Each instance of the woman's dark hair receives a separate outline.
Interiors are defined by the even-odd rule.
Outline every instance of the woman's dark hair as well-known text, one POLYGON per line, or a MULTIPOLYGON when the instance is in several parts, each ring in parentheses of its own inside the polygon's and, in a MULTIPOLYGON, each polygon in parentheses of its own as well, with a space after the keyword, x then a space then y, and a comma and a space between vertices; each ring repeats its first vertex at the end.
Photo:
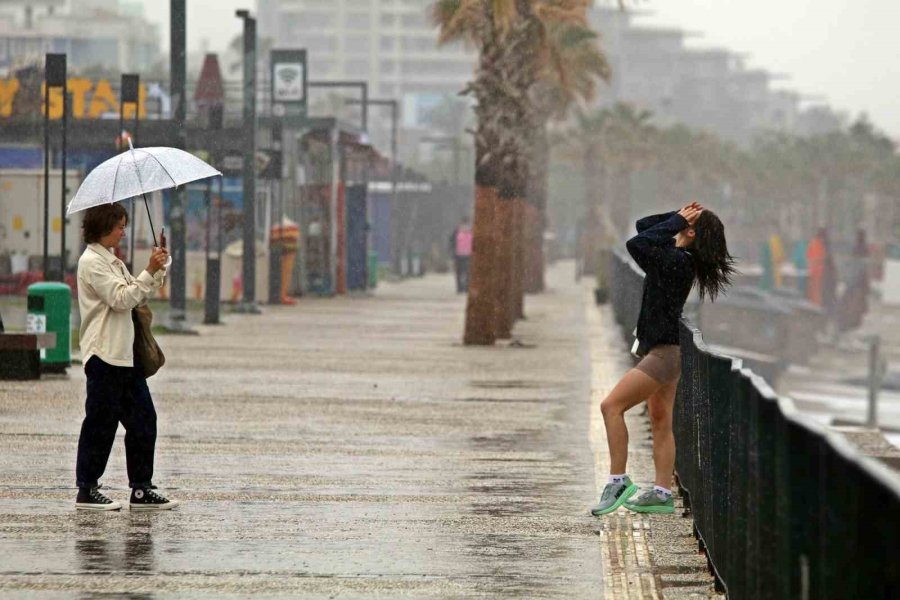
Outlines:
POLYGON ((112 203, 95 206, 86 210, 82 222, 83 239, 86 244, 95 243, 99 242, 101 238, 112 232, 124 216, 126 224, 128 223, 128 213, 120 203, 112 203))
POLYGON ((734 267, 735 261, 728 251, 725 235, 724 226, 718 216, 708 209, 704 209, 699 216, 694 224, 695 236, 690 248, 693 257, 697 284, 701 299, 708 298, 714 301, 720 292, 732 283, 731 278, 736 271, 734 267))

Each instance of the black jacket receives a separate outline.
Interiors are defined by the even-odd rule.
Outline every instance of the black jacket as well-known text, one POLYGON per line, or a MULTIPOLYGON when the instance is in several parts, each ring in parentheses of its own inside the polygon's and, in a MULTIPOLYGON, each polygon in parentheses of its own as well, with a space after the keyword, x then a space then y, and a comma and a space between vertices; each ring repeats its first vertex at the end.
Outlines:
POLYGON ((689 252, 675 246, 674 235, 689 226, 687 221, 675 212, 645 217, 637 221, 636 226, 638 234, 626 242, 626 249, 645 273, 641 310, 637 326, 637 337, 642 347, 648 350, 658 345, 679 344, 679 321, 683 308, 694 282, 694 269, 693 260, 689 252))

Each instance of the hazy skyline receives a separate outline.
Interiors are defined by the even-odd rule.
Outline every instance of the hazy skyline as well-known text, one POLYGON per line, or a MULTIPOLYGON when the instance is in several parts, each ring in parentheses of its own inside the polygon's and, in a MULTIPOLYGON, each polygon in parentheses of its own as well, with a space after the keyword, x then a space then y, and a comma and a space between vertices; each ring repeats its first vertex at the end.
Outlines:
MULTIPOLYGON (((895 58, 899 53, 895 29, 900 20, 900 3, 895 0, 868 0, 864 3, 841 0, 756 0, 752 3, 741 0, 644 0, 636 4, 639 12, 652 12, 638 21, 646 26, 676 26, 700 35, 689 40, 689 46, 716 46, 747 55, 747 66, 765 69, 786 78, 773 84, 774 88, 788 88, 819 99, 836 110, 848 112, 852 118, 863 112, 878 126, 900 141, 900 113, 895 106, 900 90, 900 64, 895 58)), ((256 0, 188 0, 188 45, 191 52, 201 52, 205 40, 210 52, 221 52, 230 40, 241 33, 241 22, 233 15, 237 8, 256 9, 256 0)), ((161 0, 143 0, 148 19, 160 25, 164 48, 168 48, 169 1, 161 0)))

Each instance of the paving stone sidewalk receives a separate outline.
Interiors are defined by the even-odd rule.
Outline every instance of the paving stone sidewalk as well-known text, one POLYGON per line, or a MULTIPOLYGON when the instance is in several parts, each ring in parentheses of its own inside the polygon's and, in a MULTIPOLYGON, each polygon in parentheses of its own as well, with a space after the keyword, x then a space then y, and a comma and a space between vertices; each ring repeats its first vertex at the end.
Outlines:
MULTIPOLYGON (((384 598, 656 598, 712 596, 703 558, 696 553, 688 519, 619 514, 598 521, 587 513, 607 472, 597 398, 628 367, 609 314, 587 304, 588 290, 572 282, 570 264, 552 271, 549 292, 527 300, 528 319, 515 327, 520 344, 468 349, 459 344, 465 299, 453 293, 450 276, 434 276, 381 286, 373 296, 302 300, 297 306, 265 308, 263 315, 225 315, 225 326, 198 326, 199 336, 164 336, 168 365, 150 383, 160 419, 155 482, 184 505, 161 514, 86 514, 73 511, 73 469, 84 398, 84 377, 80 368, 38 382, 0 382, 0 598, 130 597, 151 599, 183 597, 384 598)), ((111 497, 127 498, 121 430, 103 482, 111 497)), ((647 449, 641 448, 631 465, 639 480, 647 477, 647 449)), ((632 418, 632 440, 647 436, 639 414, 632 418)))

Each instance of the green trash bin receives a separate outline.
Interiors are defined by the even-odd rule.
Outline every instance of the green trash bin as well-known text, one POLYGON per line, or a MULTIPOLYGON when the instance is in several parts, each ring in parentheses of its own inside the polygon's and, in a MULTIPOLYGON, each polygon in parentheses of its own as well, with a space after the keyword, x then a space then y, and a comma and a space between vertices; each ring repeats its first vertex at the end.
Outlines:
POLYGON ((377 252, 373 251, 369 251, 368 256, 367 275, 368 273, 368 286, 371 290, 377 287, 378 278, 379 256, 377 252))
POLYGON ((56 347, 41 350, 41 367, 43 372, 64 372, 67 367, 71 366, 71 291, 68 285, 58 282, 40 282, 28 286, 26 328, 27 333, 47 333, 52 332, 56 334, 56 347))

